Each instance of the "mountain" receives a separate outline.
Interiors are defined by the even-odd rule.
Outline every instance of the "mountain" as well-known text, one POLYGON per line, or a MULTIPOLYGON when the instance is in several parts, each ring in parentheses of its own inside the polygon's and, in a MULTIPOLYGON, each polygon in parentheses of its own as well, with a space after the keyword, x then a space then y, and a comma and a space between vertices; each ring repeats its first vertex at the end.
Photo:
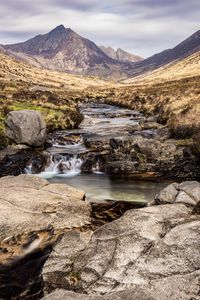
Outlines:
POLYGON ((183 59, 200 50, 200 30, 199 30, 181 43, 172 49, 169 49, 162 52, 154 55, 138 63, 134 63, 134 68, 128 73, 133 77, 143 74, 147 72, 152 71, 170 63, 174 61, 179 61, 183 59))
POLYGON ((60 25, 48 33, 43 35, 39 35, 25 42, 11 45, 4 46, 4 48, 17 58, 36 66, 59 71, 69 72, 74 74, 89 75, 94 75, 107 77, 111 76, 118 77, 125 76, 124 68, 127 68, 127 64, 115 60, 105 54, 96 44, 89 40, 82 37, 70 29, 60 25))
POLYGON ((100 47, 104 52, 105 53, 110 57, 118 61, 125 62, 135 62, 142 61, 143 59, 142 57, 129 53, 120 48, 119 47, 116 51, 111 47, 100 46, 100 47))
POLYGON ((152 83, 157 83, 168 82, 176 80, 184 79, 185 78, 189 79, 190 78, 199 76, 200 79, 200 50, 183 59, 174 61, 174 62, 168 64, 155 70, 135 77, 124 81, 126 83, 131 84, 152 83))
POLYGON ((25 42, 6 46, 1 45, 0 52, 4 51, 7 54, 19 60, 38 67, 48 69, 81 75, 92 75, 100 77, 116 79, 124 79, 131 78, 154 71, 171 63, 180 61, 186 58, 200 50, 200 30, 195 33, 187 39, 172 49, 169 49, 143 60, 121 49, 117 49, 117 51, 110 47, 99 47, 91 41, 82 37, 69 28, 65 28, 62 24, 46 34, 39 35, 25 42))

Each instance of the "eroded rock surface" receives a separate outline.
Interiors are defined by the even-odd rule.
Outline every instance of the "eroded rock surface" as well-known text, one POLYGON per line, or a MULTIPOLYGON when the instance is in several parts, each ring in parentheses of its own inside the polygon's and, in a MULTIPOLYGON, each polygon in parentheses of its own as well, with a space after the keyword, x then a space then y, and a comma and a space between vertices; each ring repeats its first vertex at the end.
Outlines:
POLYGON ((82 200, 85 198, 84 192, 63 184, 50 184, 44 179, 28 175, 21 175, 17 177, 8 176, 0 179, 0 282, 0 299, 27 299, 38 300, 43 294, 43 280, 41 274, 43 265, 50 254, 54 245, 57 241, 63 232, 73 229, 80 230, 85 226, 90 224, 90 204, 82 200))
MULTIPOLYGON (((44 269, 46 284, 50 290, 55 288, 52 284, 56 278, 57 282, 63 282, 58 287, 64 289, 71 289, 80 293, 86 293, 91 296, 83 296, 83 299, 121 299, 137 299, 174 300, 181 299, 186 300, 195 299, 199 299, 200 291, 199 287, 200 273, 200 217, 191 213, 192 209, 183 204, 178 203, 176 204, 162 205, 127 211, 124 216, 113 222, 105 225, 96 230, 89 240, 88 238, 84 250, 80 235, 76 240, 76 247, 68 249, 72 237, 68 239, 67 254, 63 251, 64 256, 60 261, 59 270, 55 267, 55 256, 58 261, 57 251, 59 243, 52 253, 52 257, 47 263, 44 269)), ((63 293, 63 299, 71 299, 72 295, 75 299, 79 299, 82 295, 74 294, 69 292, 59 291, 54 294, 56 298, 57 293, 63 293)), ((53 299, 50 295, 45 299, 53 299)), ((63 245, 67 243, 63 241, 63 245)))
POLYGON ((49 184, 49 182, 41 178, 27 175, 21 175, 17 177, 4 177, 0 179, 0 228, 1 226, 0 238, 4 239, 10 236, 24 233, 25 232, 38 231, 51 226, 55 229, 59 229, 81 227, 90 222, 90 205, 82 200, 84 199, 84 192, 68 186, 64 184, 49 184))

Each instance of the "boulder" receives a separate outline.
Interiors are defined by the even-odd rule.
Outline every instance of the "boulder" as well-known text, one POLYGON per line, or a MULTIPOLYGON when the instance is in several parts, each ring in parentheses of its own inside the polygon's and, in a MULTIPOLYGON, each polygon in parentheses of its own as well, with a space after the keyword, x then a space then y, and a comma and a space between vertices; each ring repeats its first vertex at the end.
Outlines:
POLYGON ((46 125, 41 114, 39 112, 30 110, 24 110, 20 111, 11 111, 8 115, 6 121, 6 135, 9 139, 17 144, 23 144, 34 147, 42 147, 44 144, 46 140, 46 125))
POLYGON ((173 183, 169 185, 165 188, 157 195, 155 197, 155 204, 159 204, 157 205, 163 204, 182 203, 191 206, 195 206, 200 200, 200 183, 196 181, 185 181, 180 184, 174 183, 173 183))

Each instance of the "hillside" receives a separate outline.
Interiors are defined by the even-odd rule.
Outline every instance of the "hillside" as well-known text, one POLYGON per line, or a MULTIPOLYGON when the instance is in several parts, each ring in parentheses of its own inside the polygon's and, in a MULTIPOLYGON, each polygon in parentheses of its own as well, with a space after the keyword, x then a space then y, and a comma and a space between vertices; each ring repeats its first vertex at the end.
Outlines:
POLYGON ((166 65, 154 71, 126 80, 125 79, 125 83, 131 84, 135 83, 134 84, 143 82, 148 83, 157 83, 161 82, 172 81, 196 76, 200 76, 200 51, 197 52, 179 61, 176 61, 166 65))
POLYGON ((181 43, 172 49, 169 49, 162 52, 154 55, 138 63, 135 63, 134 66, 129 72, 130 77, 133 77, 150 72, 161 67, 170 63, 173 62, 181 60, 200 50, 200 30, 199 30, 181 43))
POLYGON ((59 72, 42 69, 37 68, 29 65, 13 58, 9 55, 0 52, 0 83, 3 84, 3 83, 7 84, 11 83, 14 85, 18 85, 38 86, 38 89, 44 87, 51 89, 55 89, 60 88, 68 90, 72 89, 73 90, 80 90, 90 86, 105 85, 106 83, 98 78, 92 77, 82 77, 64 73, 65 72, 59 72))
POLYGON ((82 118, 77 108, 77 101, 83 97, 83 90, 89 87, 91 88, 102 87, 109 84, 95 78, 89 77, 84 78, 60 72, 39 69, 37 68, 18 61, 2 52, 0 54, 0 148, 5 146, 4 129, 4 121, 7 114, 10 110, 32 109, 40 111, 43 115, 47 124, 48 131, 52 131, 58 129, 74 128, 79 124, 82 118))

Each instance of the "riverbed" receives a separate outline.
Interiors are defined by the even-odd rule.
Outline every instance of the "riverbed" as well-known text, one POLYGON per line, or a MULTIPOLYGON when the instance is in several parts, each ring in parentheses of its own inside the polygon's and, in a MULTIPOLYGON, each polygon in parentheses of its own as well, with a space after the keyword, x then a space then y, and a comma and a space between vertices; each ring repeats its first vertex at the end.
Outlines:
MULTIPOLYGON (((115 176, 102 172, 98 158, 90 173, 86 173, 81 170, 84 163, 84 158, 89 150, 84 143, 84 138, 93 135, 97 135, 102 138, 119 135, 128 135, 132 132, 136 132, 140 122, 144 117, 140 112, 104 104, 81 104, 80 109, 84 116, 84 120, 81 124, 79 129, 57 132, 52 137, 53 146, 47 150, 50 156, 49 163, 43 172, 37 175, 45 178, 54 183, 64 183, 83 190, 86 192, 86 200, 93 202, 107 200, 150 202, 159 191, 168 184, 168 182, 147 180, 149 181, 140 180, 136 180, 130 176, 123 174, 115 176)), ((143 134, 151 137, 156 135, 156 130, 144 130, 143 134)), ((94 154, 91 152, 90 157, 94 154)))

